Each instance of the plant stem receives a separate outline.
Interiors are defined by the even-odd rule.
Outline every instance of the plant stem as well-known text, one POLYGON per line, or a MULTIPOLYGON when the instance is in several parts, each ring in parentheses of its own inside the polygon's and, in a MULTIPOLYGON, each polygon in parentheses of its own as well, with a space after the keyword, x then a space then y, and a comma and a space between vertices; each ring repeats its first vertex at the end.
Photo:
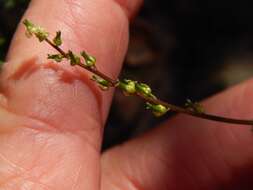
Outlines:
MULTIPOLYGON (((147 102, 159 105, 159 104, 164 106, 168 108, 172 111, 189 115, 196 117, 213 121, 226 123, 244 125, 248 125, 253 126, 253 120, 244 120, 240 119, 230 118, 214 115, 204 113, 200 113, 190 109, 181 107, 171 104, 168 103, 161 100, 150 97, 145 96, 142 94, 138 93, 134 93, 133 95, 141 98, 147 102)), ((117 88, 117 85, 119 80, 115 80, 109 77, 103 73, 99 71, 96 67, 89 67, 84 64, 80 63, 77 65, 100 77, 109 82, 111 87, 113 87, 117 88)), ((44 40, 51 46, 55 49, 63 56, 68 59, 67 53, 63 51, 60 47, 57 46, 47 38, 44 40)))
POLYGON ((236 124, 247 125, 252 125, 253 127, 253 120, 245 120, 230 118, 222 117, 220 116, 203 113, 199 113, 189 109, 180 107, 160 100, 159 99, 155 99, 144 96, 141 94, 137 94, 137 96, 141 97, 141 98, 150 103, 156 104, 160 104, 165 106, 166 107, 170 108, 170 110, 178 113, 182 113, 196 117, 209 120, 226 123, 236 124))
MULTIPOLYGON (((80 63, 77 65, 83 68, 100 77, 110 82, 111 87, 115 87, 118 82, 117 80, 112 79, 103 73, 96 69, 96 67, 88 67, 85 65, 81 63, 80 63)), ((63 51, 60 47, 57 46, 47 38, 44 40, 51 46, 59 52, 64 58, 68 58, 67 55, 67 53, 63 51)))

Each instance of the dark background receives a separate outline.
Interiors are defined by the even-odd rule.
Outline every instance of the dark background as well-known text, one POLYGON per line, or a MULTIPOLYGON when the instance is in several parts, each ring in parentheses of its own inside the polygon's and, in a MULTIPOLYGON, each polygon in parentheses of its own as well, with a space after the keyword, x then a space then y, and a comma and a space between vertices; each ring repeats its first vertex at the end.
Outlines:
MULTIPOLYGON (((187 98, 198 101, 217 92, 248 78, 253 74, 253 10, 253 6, 250 1, 206 0, 145 0, 145 4, 136 20, 131 25, 131 33, 129 49, 126 59, 122 75, 127 77, 145 82, 152 86, 157 96, 174 104, 183 105, 187 98)), ((116 92, 112 107, 105 131, 104 149, 116 144, 120 143, 152 127, 157 123, 169 117, 170 114, 162 118, 157 119, 144 108, 143 102, 135 98, 128 98, 117 92, 116 92)), ((3 60, 9 45, 10 40, 14 32, 18 22, 28 4, 29 0, 0 0, 0 59, 3 60)))

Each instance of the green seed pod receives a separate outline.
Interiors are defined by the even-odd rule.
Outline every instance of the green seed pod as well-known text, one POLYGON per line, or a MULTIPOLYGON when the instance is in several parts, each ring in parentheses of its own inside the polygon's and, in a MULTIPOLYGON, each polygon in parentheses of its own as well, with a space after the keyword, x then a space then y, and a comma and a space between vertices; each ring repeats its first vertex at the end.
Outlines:
POLYGON ((135 81, 124 79, 123 81, 119 81, 119 88, 121 88, 125 94, 126 92, 127 96, 129 94, 134 94, 136 91, 135 85, 136 83, 135 81))
POLYGON ((205 111, 203 107, 200 103, 196 102, 193 102, 189 99, 187 99, 185 104, 186 108, 187 108, 192 111, 196 112, 200 114, 205 113, 205 111))
POLYGON ((167 108, 164 106, 160 104, 156 105, 157 104, 152 104, 148 102, 146 104, 146 109, 150 109, 155 116, 159 117, 163 115, 169 111, 169 108, 167 108))
POLYGON ((95 66, 96 60, 96 58, 90 55, 89 55, 84 51, 83 51, 80 53, 81 55, 85 60, 85 64, 87 67, 91 67, 95 66))
POLYGON ((95 75, 93 75, 91 79, 92 80, 96 82, 101 89, 102 90, 108 90, 110 86, 110 85, 109 81, 103 79, 95 75))
POLYGON ((61 35, 61 31, 57 31, 59 32, 56 32, 56 36, 54 37, 53 41, 56 46, 61 46, 62 42, 61 35))
POLYGON ((152 91, 150 87, 146 84, 142 83, 136 83, 136 90, 140 93, 146 96, 152 96, 152 91))
POLYGON ((48 54, 48 57, 46 58, 51 59, 57 62, 61 62, 64 57, 62 56, 64 55, 58 54, 48 54))
POLYGON ((68 54, 67 55, 67 56, 70 61, 70 63, 72 66, 77 65, 81 63, 80 58, 81 57, 79 57, 73 53, 73 52, 69 50, 68 54))
POLYGON ((23 22, 24 26, 25 24, 26 29, 26 33, 27 37, 32 37, 33 33, 33 30, 35 26, 33 26, 35 25, 28 20, 26 18, 23 22))

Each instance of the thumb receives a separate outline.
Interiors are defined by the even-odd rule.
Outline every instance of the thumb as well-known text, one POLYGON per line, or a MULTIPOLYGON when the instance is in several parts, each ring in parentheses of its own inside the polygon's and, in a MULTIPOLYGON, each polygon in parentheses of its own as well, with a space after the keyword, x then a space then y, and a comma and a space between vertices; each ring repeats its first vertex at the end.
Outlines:
MULTIPOLYGON (((67 63, 63 64, 49 63, 45 58, 47 54, 53 51, 45 44, 39 44, 35 39, 29 40, 24 37, 24 26, 19 26, 12 43, 1 78, 1 92, 4 96, 1 100, 1 108, 0 126, 4 125, 4 129, 8 128, 15 129, 10 132, 0 133, 0 182, 6 182, 3 186, 12 189, 30 188, 35 189, 78 189, 99 189, 99 154, 102 137, 102 126, 106 119, 112 95, 111 91, 102 94, 88 78, 88 74, 84 71, 74 67, 70 67, 67 63), (5 122, 3 118, 13 118, 5 122)), ((128 17, 132 15, 141 3, 137 0, 116 2, 116 1, 95 0, 91 1, 64 0, 33 0, 30 5, 24 17, 45 28, 51 33, 61 28, 64 43, 63 49, 77 51, 86 50, 98 59, 97 65, 100 70, 113 78, 118 75, 127 46, 128 36, 128 17)))

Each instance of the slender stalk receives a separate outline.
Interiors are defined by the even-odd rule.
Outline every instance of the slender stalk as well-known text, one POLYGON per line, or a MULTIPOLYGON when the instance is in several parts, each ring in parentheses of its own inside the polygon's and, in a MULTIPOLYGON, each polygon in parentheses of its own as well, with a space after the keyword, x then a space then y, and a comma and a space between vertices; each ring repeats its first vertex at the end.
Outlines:
POLYGON ((220 122, 227 123, 235 124, 248 125, 253 125, 253 121, 251 120, 245 120, 230 118, 222 117, 220 116, 203 113, 199 113, 189 109, 180 107, 175 105, 170 104, 166 102, 162 101, 158 99, 155 99, 144 96, 141 94, 137 94, 137 95, 146 101, 155 104, 160 104, 165 106, 166 107, 171 108, 169 109, 175 112, 187 114, 192 116, 204 119, 220 122))
MULTIPOLYGON (((168 108, 172 111, 189 115, 196 117, 213 121, 226 123, 244 125, 249 125, 253 126, 253 120, 242 120, 240 119, 230 118, 214 115, 203 113, 197 112, 193 110, 186 108, 181 107, 171 104, 168 103, 158 99, 150 97, 148 97, 140 93, 135 93, 131 95, 133 95, 141 98, 147 102, 154 104, 162 105, 168 108)), ((115 80, 109 77, 103 73, 99 71, 96 67, 89 67, 84 64, 80 63, 77 65, 100 77, 105 80, 109 82, 110 86, 113 87, 117 88, 118 86, 117 85, 119 80, 115 80)), ((57 46, 47 38, 44 40, 51 46, 55 49, 63 56, 67 59, 67 53, 57 46)))
MULTIPOLYGON (((98 70, 97 71, 96 67, 88 67, 85 65, 81 63, 79 63, 78 66, 79 66, 102 78, 108 81, 109 81, 109 82, 111 86, 112 87, 116 86, 116 85, 118 81, 116 80, 114 80, 109 77, 98 70)), ((55 49, 65 58, 67 58, 67 53, 61 49, 61 48, 57 46, 47 38, 44 40, 51 46, 55 49)))

